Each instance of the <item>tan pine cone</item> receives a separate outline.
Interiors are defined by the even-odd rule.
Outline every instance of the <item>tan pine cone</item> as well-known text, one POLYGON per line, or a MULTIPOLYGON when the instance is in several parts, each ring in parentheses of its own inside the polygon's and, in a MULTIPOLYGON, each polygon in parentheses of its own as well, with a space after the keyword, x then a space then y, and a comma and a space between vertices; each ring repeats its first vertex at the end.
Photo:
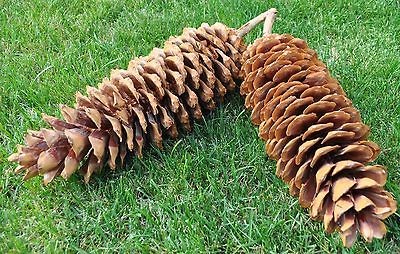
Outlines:
POLYGON ((244 80, 240 88, 241 94, 245 96, 245 106, 252 110, 251 117, 253 123, 259 126, 259 135, 266 143, 266 153, 277 162, 276 174, 290 185, 290 193, 299 197, 299 202, 302 207, 309 207, 311 217, 323 221, 327 232, 338 230, 345 246, 351 246, 356 239, 358 231, 368 242, 375 238, 382 238, 386 232, 386 228, 382 220, 395 212, 397 207, 396 202, 390 193, 384 190, 387 174, 385 168, 379 165, 367 165, 367 163, 374 161, 380 151, 379 146, 368 140, 369 127, 362 123, 360 115, 346 96, 338 81, 331 77, 325 65, 319 60, 315 51, 309 48, 305 41, 286 34, 282 35, 272 34, 256 40, 243 54, 243 63, 241 74, 244 80))
POLYGON ((240 62, 245 46, 242 39, 237 35, 237 31, 229 28, 219 22, 211 26, 203 23, 199 29, 186 28, 180 36, 170 38, 165 44, 163 49, 155 48, 147 57, 140 57, 131 61, 127 70, 113 70, 109 78, 104 78, 97 88, 87 86, 87 95, 76 93, 76 103, 74 108, 63 105, 59 106, 64 119, 43 115, 43 119, 53 128, 36 131, 29 131, 25 138, 25 145, 18 146, 18 152, 10 156, 8 160, 20 163, 15 172, 25 172, 24 180, 43 174, 45 185, 59 175, 67 179, 79 168, 83 174, 85 182, 88 182, 92 174, 102 169, 106 163, 114 171, 118 162, 122 165, 128 152, 132 152, 141 158, 143 146, 151 141, 161 148, 165 136, 176 138, 182 130, 191 131, 193 120, 201 119, 204 113, 214 109, 228 91, 235 89, 235 81, 238 77, 241 66, 240 62))

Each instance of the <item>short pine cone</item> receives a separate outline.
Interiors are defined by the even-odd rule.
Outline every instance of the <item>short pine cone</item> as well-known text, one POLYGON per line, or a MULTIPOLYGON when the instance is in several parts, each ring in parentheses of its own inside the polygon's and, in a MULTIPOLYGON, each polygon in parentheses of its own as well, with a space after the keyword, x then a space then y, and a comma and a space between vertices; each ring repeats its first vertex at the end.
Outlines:
POLYGON ((228 90, 232 90, 236 87, 235 80, 238 78, 242 53, 246 48, 242 40, 235 31, 218 22, 211 26, 204 24, 198 29, 186 28, 180 36, 170 38, 165 44, 163 49, 156 48, 146 57, 141 57, 131 61, 127 70, 112 70, 110 78, 105 78, 98 88, 87 87, 87 96, 77 93, 75 109, 62 104, 60 108, 64 121, 44 114, 43 119, 53 128, 36 131, 29 131, 25 138, 25 145, 18 147, 18 152, 10 156, 8 160, 20 163, 15 172, 25 172, 24 180, 40 175, 44 175, 44 185, 50 182, 60 174, 67 180, 79 167, 87 183, 93 173, 100 170, 107 163, 111 169, 115 169, 117 162, 123 164, 126 156, 129 151, 141 157, 143 146, 151 141, 161 148, 163 138, 167 135, 175 139, 181 130, 191 131, 193 120, 202 118, 204 112, 212 110, 216 107, 216 103, 222 100, 228 90))
POLYGON ((382 238, 387 229, 382 221, 396 211, 396 202, 390 193, 383 189, 388 174, 382 165, 365 165, 375 160, 380 150, 377 144, 366 140, 369 132, 369 127, 362 123, 359 112, 354 108, 337 81, 331 77, 325 65, 317 58, 317 54, 302 40, 289 35, 272 34, 256 40, 243 54, 243 63, 241 74, 244 80, 240 88, 241 94, 246 96, 245 106, 252 110, 251 117, 253 123, 259 126, 259 135, 266 143, 266 153, 277 161, 277 175, 289 184, 291 194, 299 197, 299 202, 302 207, 309 207, 311 218, 323 220, 326 232, 338 230, 345 246, 351 246, 356 239, 358 231, 368 242, 375 238, 382 238))

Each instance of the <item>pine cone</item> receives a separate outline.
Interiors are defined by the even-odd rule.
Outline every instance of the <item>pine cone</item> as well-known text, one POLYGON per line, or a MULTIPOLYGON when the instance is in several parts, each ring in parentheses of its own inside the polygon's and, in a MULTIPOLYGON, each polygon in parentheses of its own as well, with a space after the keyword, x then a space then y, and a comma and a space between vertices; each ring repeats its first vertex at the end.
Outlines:
POLYGON ((176 138, 181 130, 191 131, 193 120, 201 119, 204 113, 213 110, 227 92, 235 88, 240 68, 241 53, 246 49, 236 30, 231 29, 220 23, 211 26, 204 24, 198 29, 186 28, 181 36, 170 38, 165 44, 163 49, 156 48, 146 57, 140 57, 131 61, 127 70, 112 70, 110 78, 105 78, 98 88, 87 87, 87 96, 77 93, 75 109, 61 104, 60 108, 64 120, 45 115, 42 118, 53 128, 36 131, 29 131, 25 138, 25 145, 18 147, 18 152, 10 156, 8 160, 20 163, 15 172, 25 171, 24 181, 40 174, 44 176, 44 184, 49 184, 58 174, 67 179, 79 168, 84 175, 84 181, 88 182, 92 174, 100 170, 107 163, 112 170, 116 169, 117 160, 122 165, 128 152, 133 152, 141 158, 143 146, 151 141, 161 149, 163 138, 167 135, 172 138, 176 138))
POLYGON ((243 54, 243 65, 241 71, 244 81, 240 88, 241 94, 246 96, 245 106, 252 110, 251 117, 253 123, 259 126, 259 135, 266 143, 266 153, 277 162, 276 174, 290 185, 290 193, 299 197, 299 202, 302 207, 309 207, 311 217, 318 220, 323 220, 326 232, 331 232, 337 229, 345 246, 351 246, 356 239, 358 231, 368 242, 375 238, 382 238, 387 229, 382 221, 396 211, 396 202, 390 193, 384 190, 387 174, 385 168, 379 165, 367 165, 367 163, 374 161, 380 151, 379 146, 368 140, 369 127, 362 123, 359 112, 353 107, 337 80, 331 77, 326 67, 318 58, 316 52, 308 47, 305 41, 286 34, 282 35, 272 34, 256 40, 243 54))

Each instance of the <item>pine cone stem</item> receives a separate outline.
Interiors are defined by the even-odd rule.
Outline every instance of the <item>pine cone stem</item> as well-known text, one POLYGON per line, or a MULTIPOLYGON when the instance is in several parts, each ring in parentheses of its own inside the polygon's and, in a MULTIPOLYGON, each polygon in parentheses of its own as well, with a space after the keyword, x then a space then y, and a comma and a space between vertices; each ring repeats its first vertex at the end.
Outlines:
POLYGON ((265 19, 263 27, 263 36, 265 36, 269 34, 271 34, 274 22, 276 17, 277 11, 275 8, 271 8, 267 13, 265 19))
MULTIPOLYGON (((271 18, 273 16, 274 18, 277 11, 275 8, 272 8, 266 11, 267 12, 262 13, 256 17, 246 23, 238 29, 237 30, 237 34, 238 36, 243 38, 245 36, 253 29, 259 24, 264 21, 265 21, 267 17, 271 18)), ((272 30, 273 17, 271 24, 271 28, 272 30)))

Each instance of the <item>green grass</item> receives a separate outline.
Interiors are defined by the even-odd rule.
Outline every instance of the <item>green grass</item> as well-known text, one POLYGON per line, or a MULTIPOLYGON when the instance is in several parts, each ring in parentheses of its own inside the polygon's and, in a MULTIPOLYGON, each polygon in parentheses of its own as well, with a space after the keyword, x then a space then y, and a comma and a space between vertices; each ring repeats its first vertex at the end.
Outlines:
MULTIPOLYGON (((387 189, 400 199, 400 163, 400 5, 398 1, 351 1, 336 3, 303 0, 275 2, 260 0, 205 1, 201 0, 179 1, 38 1, 16 1, 0 0, 0 253, 51 252, 189 252, 324 253, 400 253, 400 221, 398 212, 387 220, 388 233, 384 239, 367 244, 360 237, 352 249, 344 249, 337 234, 325 235, 322 223, 310 221, 307 211, 300 208, 297 200, 289 195, 287 186, 274 175, 276 165, 265 157, 262 141, 257 138, 257 132, 250 122, 248 112, 244 112, 243 99, 232 94, 217 111, 195 126, 193 133, 181 137, 176 141, 166 141, 164 152, 150 147, 142 160, 132 159, 127 167, 114 172, 96 175, 89 185, 83 184, 81 176, 75 176, 67 182, 59 179, 45 188, 39 178, 23 183, 20 178, 12 173, 13 166, 5 160, 23 140, 23 136, 27 129, 37 129, 45 125, 40 118, 41 111, 58 116, 57 104, 62 103, 73 105, 75 91, 85 91, 85 85, 95 85, 114 68, 124 68, 133 56, 148 54, 153 47, 160 46, 169 36, 179 34, 185 26, 197 27, 203 22, 213 23, 219 21, 236 28, 269 7, 276 7, 280 12, 273 31, 280 33, 291 33, 308 41, 340 82, 361 113, 365 123, 371 126, 371 139, 380 144, 383 150, 377 162, 388 167, 389 175, 387 189)), ((262 34, 260 26, 246 40, 251 41, 262 34)))

